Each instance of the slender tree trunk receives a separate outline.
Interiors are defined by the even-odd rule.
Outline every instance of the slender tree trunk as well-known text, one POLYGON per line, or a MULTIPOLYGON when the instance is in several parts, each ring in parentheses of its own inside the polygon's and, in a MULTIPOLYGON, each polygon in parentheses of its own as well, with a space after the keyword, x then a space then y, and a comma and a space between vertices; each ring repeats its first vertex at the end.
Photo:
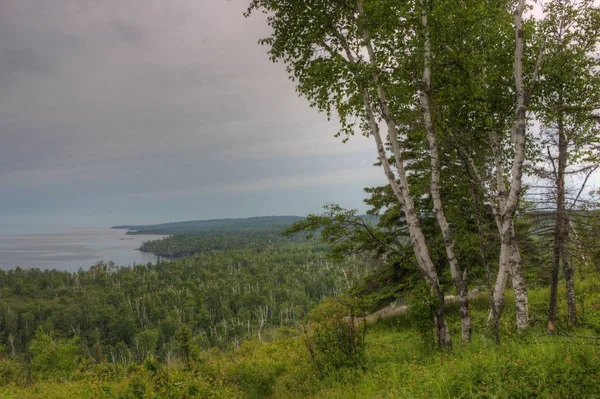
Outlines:
MULTIPOLYGON (((504 274, 502 277, 501 286, 496 285, 493 290, 491 303, 496 303, 500 304, 498 297, 503 294, 506 287, 508 276, 510 276, 515 296, 516 314, 516 325, 519 330, 525 329, 528 325, 528 297, 523 266, 513 221, 510 232, 510 248, 501 247, 500 266, 508 262, 508 275, 504 274)), ((491 134, 491 139, 493 148, 495 155, 496 175, 496 179, 498 198, 498 208, 502 209, 506 209, 507 202, 506 195, 507 195, 502 168, 498 139, 497 134, 491 134)), ((493 211, 494 217, 500 237, 503 237, 503 225, 500 213, 497 208, 493 207, 493 211)), ((495 317, 499 319, 492 323, 497 327, 502 312, 498 313, 498 309, 502 309, 504 304, 503 299, 500 308, 495 308, 491 306, 489 322, 495 317)), ((494 334, 496 341, 500 340, 495 329, 494 334)), ((501 277, 499 273, 498 280, 501 277)))
POLYGON ((452 346, 451 338, 448 327, 446 322, 445 313, 445 300, 444 295, 438 285, 436 290, 437 300, 438 307, 437 305, 434 316, 435 322, 438 341, 441 347, 448 348, 452 346))
POLYGON ((578 323, 575 294, 574 278, 575 276, 575 269, 570 260, 570 256, 568 247, 569 243, 569 216, 566 208, 565 197, 565 184, 564 179, 567 163, 568 142, 561 115, 559 118, 559 151, 558 176, 559 184, 557 185, 559 194, 556 196, 562 200, 557 202, 557 218, 561 218, 559 227, 560 235, 560 253, 566 284, 567 309, 568 321, 569 325, 576 326, 578 323))
MULTIPOLYGON (((564 175, 566 164, 566 152, 563 154, 563 147, 567 147, 564 135, 564 125, 562 112, 559 111, 557 126, 558 130, 558 137, 559 141, 558 146, 559 151, 558 156, 558 165, 555 167, 554 174, 556 190, 556 208, 554 232, 553 263, 551 274, 550 299, 548 317, 548 327, 550 333, 554 332, 558 310, 558 292, 559 274, 561 259, 563 254, 565 225, 565 186, 564 175)), ((551 157, 550 148, 547 153, 551 157)), ((561 103, 559 94, 559 105, 561 103)), ((549 160, 554 163, 552 159, 549 160)))
MULTIPOLYGON (((493 311, 495 319, 493 324, 497 327, 504 307, 504 296, 509 270, 511 266, 512 248, 512 243, 514 239, 514 219, 516 212, 522 184, 523 168, 525 157, 526 114, 528 95, 525 91, 523 73, 523 63, 524 45, 522 16, 525 6, 525 0, 519 0, 515 13, 515 53, 514 72, 517 100, 514 123, 512 128, 511 135, 514 150, 514 154, 511 171, 511 180, 509 189, 505 197, 503 192, 499 192, 500 212, 500 230, 501 246, 498 275, 494 289, 494 300, 492 305, 497 309, 493 311)), ((521 328, 528 323, 522 319, 517 325, 521 328)), ((539 61, 533 75, 537 75, 539 61)))
POLYGON ((501 239, 501 244, 498 275, 494 286, 493 295, 493 303, 494 309, 491 316, 495 318, 493 321, 494 328, 497 329, 499 325, 499 321, 504 308, 504 293, 508 279, 508 272, 511 254, 512 253, 511 246, 512 236, 511 232, 501 234, 500 241, 501 239))
POLYGON ((483 198, 480 198, 480 194, 476 187, 481 187, 482 181, 476 169, 476 165, 470 162, 466 155, 464 162, 468 174, 473 174, 477 185, 471 178, 471 194, 474 201, 476 212, 476 222, 477 226, 480 252, 481 260, 485 271, 486 285, 489 291, 490 311, 490 318, 493 336, 495 341, 499 343, 499 332, 495 311, 493 289, 491 273, 487 255, 487 249, 485 244, 486 236, 483 221, 483 217, 484 213, 482 204, 483 198))
MULTIPOLYGON (((569 325, 573 326, 578 325, 575 295, 574 279, 575 271, 570 260, 568 248, 569 240, 569 219, 566 207, 565 194, 565 177, 568 155, 568 141, 564 125, 564 120, 562 110, 560 110, 558 117, 558 136, 559 140, 558 147, 559 151, 558 156, 558 168, 556 176, 557 180, 557 219, 556 228, 560 237, 559 243, 559 255, 562 262, 566 283, 567 309, 568 321, 569 325)), ((562 96, 559 96, 559 103, 562 103, 562 96)))
POLYGON ((455 251, 455 242, 446 217, 444 211, 440 193, 440 168, 439 149, 436 136, 436 130, 433 124, 430 103, 431 79, 431 47, 429 33, 427 13, 422 2, 423 8, 421 18, 425 39, 424 44, 424 65, 421 88, 419 92, 424 124, 428 142, 431 165, 431 179, 430 190, 433 201, 436 219, 441 231, 446 252, 450 267, 452 279, 457 291, 460 307, 462 344, 466 344, 471 338, 471 320, 469 308, 468 288, 466 280, 466 273, 461 270, 455 251))
POLYGON ((562 257, 564 274, 565 274, 566 286, 567 308, 567 316, 569 325, 574 326, 578 326, 578 320, 576 304, 575 288, 574 283, 575 269, 573 265, 571 264, 567 244, 564 244, 563 249, 562 257))
POLYGON ((511 279, 513 290, 515 295, 516 317, 516 321, 517 329, 522 330, 528 327, 528 296, 526 282, 521 258, 516 235, 513 224, 512 232, 513 236, 511 246, 511 279))
MULTIPOLYGON (((566 283, 567 305, 568 321, 570 325, 577 325, 577 314, 575 296, 574 277, 575 271, 570 261, 568 248, 569 220, 566 207, 565 192, 565 175, 566 171, 568 154, 568 142, 564 125, 564 119, 562 111, 560 109, 557 120, 558 142, 558 160, 555 170, 556 200, 555 237, 553 252, 553 266, 551 274, 551 282, 549 312, 548 324, 549 332, 553 333, 556 322, 558 295, 559 271, 561 262, 563 267, 566 283)), ((559 109, 562 101, 559 93, 559 109)))
POLYGON ((437 273, 429 254, 416 212, 414 208, 414 204, 411 197, 407 200, 403 194, 403 190, 398 183, 397 179, 390 166, 377 122, 373 113, 367 91, 363 91, 363 101, 366 111, 370 127, 371 133, 375 139, 378 152, 378 158, 382 165, 386 176, 399 203, 404 212, 409 229, 410 240, 420 271, 431 288, 436 294, 438 301, 435 314, 435 322, 438 340, 438 344, 442 347, 452 347, 451 337, 446 323, 444 307, 445 303, 443 293, 439 284, 437 273))
POLYGON ((552 334, 555 332, 556 325, 558 290, 558 285, 560 265, 561 255, 561 243, 560 245, 561 237, 560 230, 558 226, 560 222, 558 212, 556 214, 553 253, 553 262, 551 271, 550 288, 550 294, 548 316, 548 332, 552 334))
MULTIPOLYGON (((507 268, 511 277, 516 299, 517 316, 516 323, 519 329, 527 328, 528 323, 528 300, 526 284, 520 252, 513 221, 510 232, 511 236, 510 247, 507 243, 507 237, 503 235, 503 224, 501 216, 501 210, 506 209, 507 201, 507 193, 502 166, 502 160, 500 148, 500 141, 498 133, 491 131, 489 137, 494 155, 497 200, 497 204, 491 208, 499 235, 504 238, 504 244, 501 238, 501 248, 500 259, 501 269, 507 268), (508 261, 508 267, 504 266, 508 261)), ((502 292, 506 286, 508 275, 499 273, 496 282, 500 281, 500 285, 492 285, 491 276, 483 241, 482 210, 479 200, 478 190, 473 186, 471 191, 475 202, 478 215, 478 229, 480 236, 480 249, 486 274, 487 285, 490 293, 490 311, 488 322, 492 330, 495 340, 499 343, 499 321, 504 304, 502 292)), ((461 156, 467 168, 467 173, 473 177, 480 187, 483 181, 474 163, 466 153, 462 152, 461 156)))
POLYGON ((500 139, 496 131, 490 132, 490 141, 494 155, 496 183, 497 205, 492 206, 493 215, 499 235, 501 244, 498 274, 496 280, 495 284, 489 283, 490 287, 490 313, 488 319, 493 336, 496 343, 500 343, 499 324, 502 311, 504 307, 504 291, 506 286, 508 269, 506 262, 510 256, 510 250, 503 235, 502 222, 500 214, 506 206, 506 189, 502 161, 500 139))
MULTIPOLYGON (((435 315, 438 340, 439 345, 443 347, 452 347, 452 342, 445 318, 444 305, 444 296, 440 286, 436 268, 432 260, 422 231, 412 195, 411 195, 401 146, 398 139, 399 133, 394 119, 388 107, 384 89, 375 71, 372 76, 377 89, 377 94, 382 117, 387 127, 388 132, 387 137, 391 145, 396 167, 398 173, 397 180, 389 165, 380 132, 372 109, 368 91, 363 88, 363 105, 366 111, 371 132, 375 138, 378 150, 379 157, 389 182, 404 212, 409 232, 411 245, 421 272, 432 290, 436 293, 438 300, 437 310, 435 315)), ((371 44, 370 33, 367 28, 362 26, 362 35, 371 63, 375 64, 375 55, 371 44)), ((364 8, 361 0, 357 0, 357 9, 360 16, 364 15, 364 8)), ((356 62, 349 49, 345 46, 346 55, 351 62, 356 62)))

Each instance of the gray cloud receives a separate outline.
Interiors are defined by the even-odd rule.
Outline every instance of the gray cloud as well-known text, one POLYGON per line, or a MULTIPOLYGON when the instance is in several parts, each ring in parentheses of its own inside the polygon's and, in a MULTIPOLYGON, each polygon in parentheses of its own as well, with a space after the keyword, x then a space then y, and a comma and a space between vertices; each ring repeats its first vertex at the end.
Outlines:
POLYGON ((126 42, 130 42, 139 43, 143 36, 141 31, 139 28, 132 24, 119 21, 112 21, 111 25, 116 33, 122 41, 126 42))
POLYGON ((179 217, 246 216, 277 212, 304 213, 319 210, 314 207, 328 201, 345 202, 347 206, 359 206, 364 184, 380 184, 379 171, 369 168, 375 154, 370 142, 359 137, 344 145, 332 137, 336 129, 295 94, 282 65, 272 65, 257 40, 269 32, 261 18, 242 18, 246 1, 76 0, 7 0, 0 3, 0 220, 84 218, 88 216, 118 222, 129 215, 137 222, 175 219, 179 217))

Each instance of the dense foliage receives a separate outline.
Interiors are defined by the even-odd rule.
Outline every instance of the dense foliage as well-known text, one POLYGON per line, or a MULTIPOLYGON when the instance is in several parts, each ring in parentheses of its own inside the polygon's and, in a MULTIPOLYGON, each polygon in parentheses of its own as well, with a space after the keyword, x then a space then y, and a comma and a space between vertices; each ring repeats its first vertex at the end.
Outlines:
POLYGON ((182 327, 189 328, 190 339, 201 348, 238 344, 244 338, 257 336, 274 326, 293 325, 324 297, 337 295, 349 284, 343 270, 352 270, 356 277, 363 276, 369 265, 356 261, 335 264, 326 260, 323 252, 317 251, 310 245, 289 245, 280 247, 267 246, 261 250, 241 249, 225 252, 213 252, 189 258, 132 267, 123 267, 102 263, 76 273, 20 269, 0 271, 0 342, 13 357, 27 357, 27 349, 39 327, 59 338, 79 337, 87 357, 126 364, 133 361, 142 362, 149 354, 165 359, 179 352, 177 335, 182 327))
POLYGON ((263 228, 253 231, 226 232, 222 231, 207 233, 196 232, 191 235, 175 235, 144 242, 140 248, 141 251, 152 253, 161 257, 174 258, 187 256, 215 251, 220 251, 241 248, 252 248, 258 250, 266 246, 273 245, 283 245, 296 242, 302 242, 305 240, 281 237, 282 227, 274 228, 263 228))

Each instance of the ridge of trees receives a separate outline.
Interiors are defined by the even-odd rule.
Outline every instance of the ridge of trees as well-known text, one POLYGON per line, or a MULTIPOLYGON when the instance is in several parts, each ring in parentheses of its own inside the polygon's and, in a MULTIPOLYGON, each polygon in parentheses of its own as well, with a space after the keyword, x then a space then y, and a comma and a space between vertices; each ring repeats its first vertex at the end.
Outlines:
POLYGON ((266 229, 275 229, 287 226, 304 218, 296 216, 266 216, 262 217, 241 218, 221 219, 214 219, 176 222, 148 225, 128 225, 112 226, 113 229, 124 229, 129 230, 127 234, 146 234, 169 235, 198 235, 206 233, 222 232, 259 231, 266 229))

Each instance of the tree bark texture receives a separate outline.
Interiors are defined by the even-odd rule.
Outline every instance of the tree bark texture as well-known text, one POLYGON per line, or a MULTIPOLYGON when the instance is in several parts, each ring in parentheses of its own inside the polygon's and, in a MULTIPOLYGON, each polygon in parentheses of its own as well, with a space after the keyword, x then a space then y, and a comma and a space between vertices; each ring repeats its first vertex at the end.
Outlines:
POLYGON ((512 231, 511 252, 510 267, 511 281, 515 297, 516 317, 516 323, 517 329, 522 330, 528 327, 528 296, 526 282, 524 274, 522 259, 520 255, 516 233, 513 225, 512 231))
MULTIPOLYGON (((494 300, 493 304, 496 308, 493 314, 496 319, 493 324, 498 326, 504 305, 504 296, 508 274, 511 264, 512 253, 514 236, 514 221, 522 185, 523 167, 525 156, 526 112, 526 100, 527 94, 524 87, 523 68, 524 41, 523 34, 523 22, 522 18, 526 0, 519 0, 515 12, 515 49, 514 72, 517 99, 516 103, 515 120, 511 132, 514 154, 511 170, 511 179, 509 188, 505 198, 502 192, 498 192, 500 207, 500 227, 501 249, 499 263, 499 269, 494 290, 494 300)), ((529 323, 525 317, 526 313, 517 313, 517 326, 522 329, 529 323)))
MULTIPOLYGON (((569 215, 566 207, 565 176, 567 164, 568 152, 568 140, 565 129, 563 112, 559 110, 557 121, 558 145, 558 157, 555 172, 556 200, 555 230, 553 252, 553 265, 551 273, 551 281, 550 296, 548 318, 548 327, 550 333, 554 332, 558 310, 558 295, 559 275, 561 263, 564 273, 566 285, 567 309, 568 321, 569 325, 577 325, 577 315, 574 280, 575 270, 570 260, 570 256, 568 248, 569 242, 569 215)), ((559 95, 559 103, 561 102, 559 95)))
MULTIPOLYGON (((439 345, 443 347, 452 347, 452 342, 445 318, 444 305, 444 296, 440 286, 436 268, 431 258, 425 237, 422 231, 413 198, 410 191, 402 150, 398 138, 399 134, 396 123, 388 106, 384 89, 376 72, 371 76, 377 89, 377 95, 381 114, 388 131, 387 138, 391 145, 396 167, 398 173, 397 180, 391 171, 378 127, 374 128, 377 123, 373 114, 367 90, 363 90, 363 105, 371 112, 368 116, 369 124, 376 141, 380 161, 384 159, 383 165, 389 182, 394 190, 394 184, 400 192, 399 200, 404 212, 409 232, 411 245, 421 272, 432 290, 436 293, 438 300, 435 319, 439 345)), ((372 47, 369 30, 363 25, 362 35, 371 63, 375 64, 375 55, 372 47)), ((360 17, 364 15, 364 8, 361 0, 357 0, 357 9, 360 17)), ((347 48, 346 55, 351 56, 347 48)))
POLYGON ((422 2, 423 8, 421 18, 424 35, 424 66, 421 87, 419 95, 425 129, 427 137, 431 164, 431 178, 430 191, 432 198, 437 222, 442 234, 444 245, 450 268, 453 282, 456 288, 460 306, 461 330, 462 343, 465 344, 471 340, 471 320, 469 308, 468 288, 466 280, 466 274, 461 269, 456 255, 454 239, 447 219, 445 215, 440 193, 440 167, 439 148, 436 135, 436 130, 433 123, 430 102, 431 80, 431 48, 427 13, 422 2))

